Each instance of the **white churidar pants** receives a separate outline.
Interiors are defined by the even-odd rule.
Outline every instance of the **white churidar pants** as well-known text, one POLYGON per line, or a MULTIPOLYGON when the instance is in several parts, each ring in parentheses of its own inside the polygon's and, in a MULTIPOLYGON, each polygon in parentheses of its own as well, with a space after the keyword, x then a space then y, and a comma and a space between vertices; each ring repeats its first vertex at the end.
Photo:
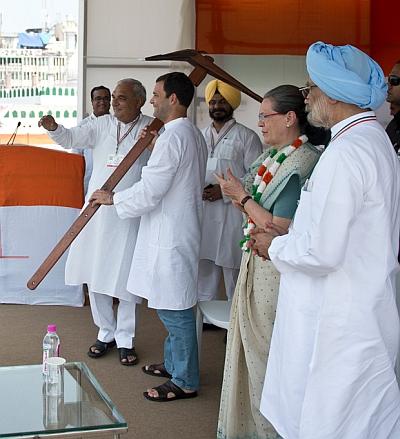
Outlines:
POLYGON ((119 299, 119 304, 117 310, 116 317, 113 308, 113 297, 103 294, 90 291, 89 294, 91 310, 94 322, 99 329, 98 336, 98 340, 105 342, 109 342, 115 339, 118 348, 122 347, 127 348, 132 348, 133 344, 133 339, 135 335, 136 317, 136 302, 119 299))
POLYGON ((229 301, 232 300, 238 276, 239 272, 239 269, 235 269, 218 266, 212 260, 202 259, 199 263, 198 286, 198 301, 205 301, 216 300, 221 277, 223 275, 226 294, 229 301))

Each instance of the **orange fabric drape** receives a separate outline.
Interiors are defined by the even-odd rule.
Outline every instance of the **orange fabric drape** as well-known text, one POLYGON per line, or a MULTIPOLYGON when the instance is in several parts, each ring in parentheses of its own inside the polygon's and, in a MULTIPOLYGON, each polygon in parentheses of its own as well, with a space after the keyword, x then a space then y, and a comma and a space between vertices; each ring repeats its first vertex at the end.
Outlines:
POLYGON ((370 53, 372 57, 378 61, 387 75, 396 61, 400 60, 400 0, 371 0, 371 49, 370 53))
POLYGON ((387 75, 393 64, 400 59, 400 35, 399 30, 400 0, 239 0, 196 0, 196 49, 213 54, 283 55, 304 55, 309 45, 318 40, 337 45, 352 44, 370 54, 382 67, 387 75))
POLYGON ((36 205, 59 206, 77 208, 81 208, 84 200, 83 189, 84 161, 82 156, 43 148, 27 146, 10 146, 0 145, 0 206, 31 206, 36 205))
POLYGON ((370 1, 376 0, 310 0, 304 1, 288 0, 196 0, 196 49, 215 54, 241 54, 264 55, 279 54, 304 55, 309 45, 314 42, 320 40, 334 44, 353 44, 363 50, 369 51, 370 37, 370 1))

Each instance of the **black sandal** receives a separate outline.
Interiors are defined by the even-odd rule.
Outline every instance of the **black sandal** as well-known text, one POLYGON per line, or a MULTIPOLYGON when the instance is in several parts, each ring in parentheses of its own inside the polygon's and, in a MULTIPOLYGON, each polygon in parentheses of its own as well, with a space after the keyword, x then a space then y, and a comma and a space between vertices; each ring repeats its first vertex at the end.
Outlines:
POLYGON ((121 364, 127 366, 132 366, 137 364, 139 360, 134 347, 130 348, 118 348, 119 353, 120 361, 121 364), (130 361, 129 361, 128 357, 130 357, 130 356, 134 357, 134 359, 130 361))
POLYGON ((106 354, 110 348, 114 347, 116 344, 115 339, 110 342, 103 342, 99 340, 97 340, 94 344, 90 346, 89 350, 87 353, 89 357, 94 358, 98 358, 106 354))
POLYGON ((182 389, 176 385, 170 380, 168 380, 163 384, 159 386, 152 388, 158 392, 158 396, 154 397, 150 396, 148 392, 143 392, 144 397, 150 401, 161 402, 166 402, 173 401, 179 399, 185 399, 197 397, 198 395, 197 391, 187 393, 182 389), (172 393, 175 395, 168 398, 168 393, 172 393))
POLYGON ((155 364, 147 365, 142 367, 142 371, 146 374, 153 376, 169 378, 169 379, 173 377, 172 376, 165 368, 164 363, 160 363, 162 364, 155 364))

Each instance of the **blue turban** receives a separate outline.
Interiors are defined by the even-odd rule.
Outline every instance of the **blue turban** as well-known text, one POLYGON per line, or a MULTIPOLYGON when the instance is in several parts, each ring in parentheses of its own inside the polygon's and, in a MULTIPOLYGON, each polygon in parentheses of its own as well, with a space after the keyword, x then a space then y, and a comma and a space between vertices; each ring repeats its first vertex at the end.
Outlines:
POLYGON ((316 42, 309 47, 306 58, 307 70, 312 81, 328 96, 333 99, 343 102, 355 105, 364 109, 369 108, 374 110, 381 106, 386 99, 387 87, 383 71, 379 65, 371 58, 366 54, 355 47, 350 45, 340 46, 335 46, 321 42, 316 42))

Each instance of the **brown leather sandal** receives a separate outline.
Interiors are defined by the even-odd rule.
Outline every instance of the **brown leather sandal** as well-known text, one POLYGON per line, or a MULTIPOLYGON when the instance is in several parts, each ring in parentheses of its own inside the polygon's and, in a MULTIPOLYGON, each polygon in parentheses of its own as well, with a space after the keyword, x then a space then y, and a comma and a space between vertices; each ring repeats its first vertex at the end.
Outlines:
POLYGON ((155 364, 147 365, 142 367, 142 371, 146 374, 153 376, 169 378, 173 377, 172 376, 165 368, 164 363, 160 363, 162 364, 155 364))
POLYGON ((188 393, 184 392, 184 390, 176 385, 170 380, 168 380, 163 384, 159 386, 152 388, 158 392, 158 396, 154 397, 150 396, 148 392, 143 392, 144 397, 150 401, 161 402, 166 402, 173 401, 179 399, 185 399, 197 397, 198 395, 197 391, 192 392, 188 393), (168 393, 173 393, 174 396, 168 397, 168 393))

